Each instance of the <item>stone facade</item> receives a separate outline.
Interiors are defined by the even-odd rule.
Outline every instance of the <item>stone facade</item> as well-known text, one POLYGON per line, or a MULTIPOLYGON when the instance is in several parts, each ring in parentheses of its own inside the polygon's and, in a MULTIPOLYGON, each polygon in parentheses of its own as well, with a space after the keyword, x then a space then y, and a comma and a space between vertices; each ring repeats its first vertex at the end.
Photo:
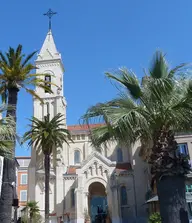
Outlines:
MULTIPOLYGON (((68 145, 64 144, 62 148, 59 148, 56 154, 53 154, 51 163, 50 196, 50 222, 76 222, 81 223, 90 221, 94 222, 95 211, 103 212, 107 217, 108 222, 120 223, 133 222, 135 218, 139 218, 143 223, 146 216, 145 194, 148 190, 148 175, 144 173, 147 168, 146 164, 139 158, 139 144, 129 148, 112 143, 105 148, 99 153, 93 148, 90 141, 88 128, 84 125, 80 126, 67 126, 65 118, 65 125, 71 132, 74 142, 68 145)), ((61 57, 56 48, 53 37, 52 32, 49 31, 36 61, 37 72, 48 74, 48 78, 57 85, 51 86, 54 93, 50 94, 45 92, 41 89, 36 88, 36 92, 44 101, 43 105, 40 101, 34 99, 34 116, 41 119, 49 112, 52 119, 58 113, 62 113, 66 118, 66 101, 63 92, 64 68, 61 57)), ((44 177, 43 158, 41 151, 37 151, 36 148, 32 148, 31 161, 29 167, 28 190, 28 200, 35 200, 38 202, 42 216, 44 216, 44 177)))
POLYGON ((19 200, 18 217, 21 217, 21 213, 24 207, 26 206, 27 202, 28 184, 28 168, 31 158, 32 157, 16 157, 16 159, 19 165, 18 164, 17 179, 17 195, 19 200))

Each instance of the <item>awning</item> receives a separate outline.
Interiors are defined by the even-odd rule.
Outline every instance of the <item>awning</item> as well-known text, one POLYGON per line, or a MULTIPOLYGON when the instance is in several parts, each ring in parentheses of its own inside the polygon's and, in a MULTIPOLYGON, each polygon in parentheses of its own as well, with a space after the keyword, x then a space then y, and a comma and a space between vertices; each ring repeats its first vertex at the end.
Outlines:
POLYGON ((158 201, 158 196, 157 195, 153 197, 146 201, 145 203, 149 203, 153 202, 158 201))
MULTIPOLYGON (((186 199, 187 203, 188 203, 192 202, 192 193, 187 192, 186 195, 186 199)), ((158 201, 158 197, 156 194, 155 196, 146 201, 145 204, 158 201)))

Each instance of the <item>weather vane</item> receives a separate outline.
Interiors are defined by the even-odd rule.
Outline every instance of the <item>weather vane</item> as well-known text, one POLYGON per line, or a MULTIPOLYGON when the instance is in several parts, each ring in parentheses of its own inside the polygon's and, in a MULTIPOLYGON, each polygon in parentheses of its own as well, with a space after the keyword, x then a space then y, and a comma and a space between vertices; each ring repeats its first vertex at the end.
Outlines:
POLYGON ((50 8, 48 11, 48 12, 43 14, 43 15, 48 17, 49 19, 49 30, 51 30, 51 20, 53 15, 57 14, 57 12, 53 12, 50 8))

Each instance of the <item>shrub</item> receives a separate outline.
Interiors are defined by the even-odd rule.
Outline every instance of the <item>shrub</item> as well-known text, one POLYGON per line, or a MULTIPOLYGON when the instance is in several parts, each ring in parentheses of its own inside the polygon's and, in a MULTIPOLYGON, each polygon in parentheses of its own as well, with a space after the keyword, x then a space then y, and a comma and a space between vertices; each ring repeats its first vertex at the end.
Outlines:
POLYGON ((155 212, 157 213, 154 213, 150 215, 148 223, 161 223, 161 217, 159 212, 155 212))

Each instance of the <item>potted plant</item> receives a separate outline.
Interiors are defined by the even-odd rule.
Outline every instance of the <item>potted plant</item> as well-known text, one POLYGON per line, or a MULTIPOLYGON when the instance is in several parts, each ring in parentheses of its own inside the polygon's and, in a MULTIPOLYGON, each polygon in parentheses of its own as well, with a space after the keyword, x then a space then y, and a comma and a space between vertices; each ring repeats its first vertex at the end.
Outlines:
POLYGON ((159 212, 154 212, 156 213, 151 214, 149 218, 149 221, 147 222, 152 223, 161 223, 161 217, 159 212))

